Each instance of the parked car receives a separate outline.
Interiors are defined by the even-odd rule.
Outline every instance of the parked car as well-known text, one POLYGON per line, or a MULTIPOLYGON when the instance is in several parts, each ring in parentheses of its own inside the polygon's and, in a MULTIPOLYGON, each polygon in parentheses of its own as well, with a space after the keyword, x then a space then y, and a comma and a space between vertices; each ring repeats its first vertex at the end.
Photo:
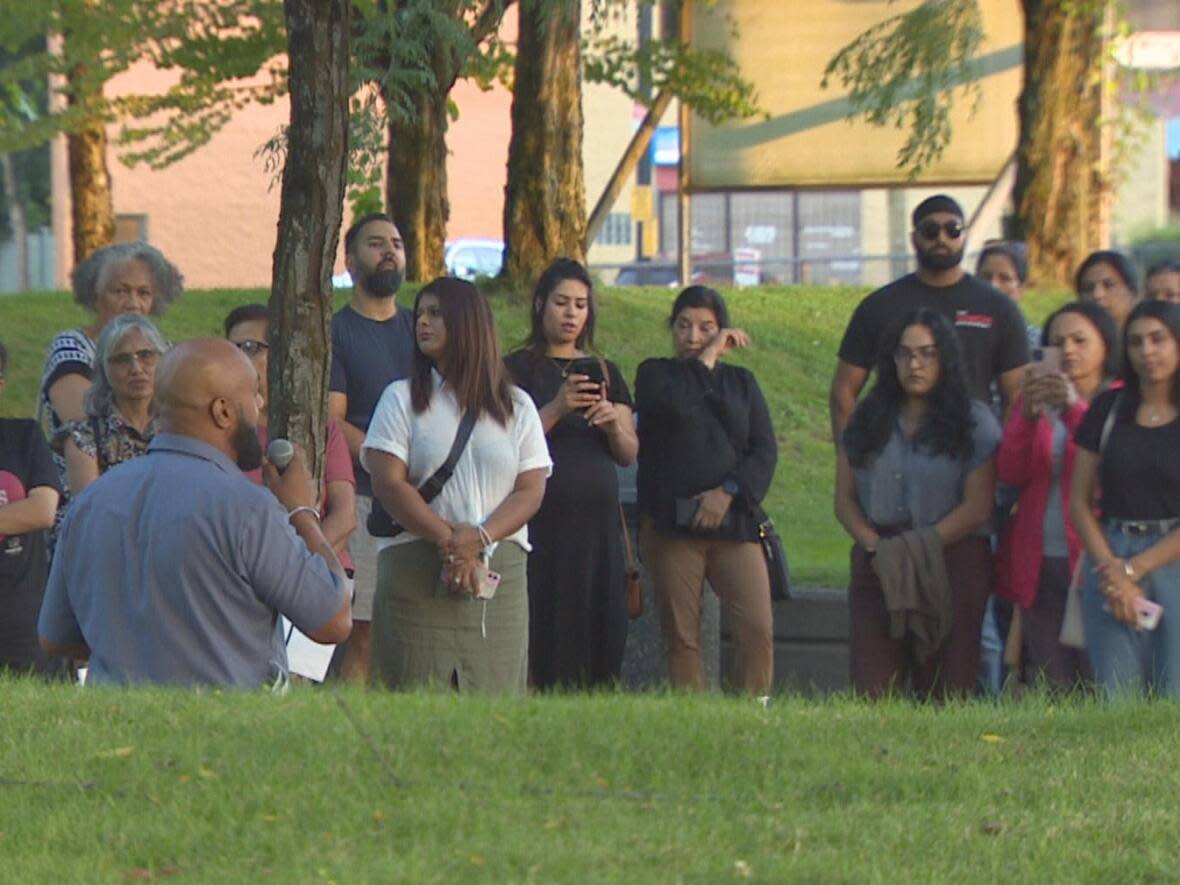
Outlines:
POLYGON ((445 248, 444 263, 449 275, 472 281, 478 276, 497 276, 502 269, 504 244, 501 240, 478 238, 461 238, 448 243, 445 248))

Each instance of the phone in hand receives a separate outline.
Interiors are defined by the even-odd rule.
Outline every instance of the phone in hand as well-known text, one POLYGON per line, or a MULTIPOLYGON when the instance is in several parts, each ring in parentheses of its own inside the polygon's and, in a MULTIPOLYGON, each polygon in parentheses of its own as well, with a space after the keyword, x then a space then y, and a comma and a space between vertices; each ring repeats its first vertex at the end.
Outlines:
POLYGON ((500 574, 490 569, 485 563, 481 562, 478 567, 479 583, 479 588, 475 595, 475 599, 488 600, 493 599, 502 579, 500 574))
POLYGON ((578 357, 572 361, 569 367, 569 373, 587 376, 588 380, 596 384, 601 385, 606 382, 604 375, 602 361, 595 357, 578 357))
POLYGON ((1163 607, 1157 603, 1144 597, 1140 597, 1136 602, 1137 626, 1139 630, 1151 631, 1156 628, 1163 613, 1163 607))
POLYGON ((1037 376, 1060 373, 1062 365, 1061 348, 1054 346, 1033 347, 1031 365, 1033 374, 1037 376))

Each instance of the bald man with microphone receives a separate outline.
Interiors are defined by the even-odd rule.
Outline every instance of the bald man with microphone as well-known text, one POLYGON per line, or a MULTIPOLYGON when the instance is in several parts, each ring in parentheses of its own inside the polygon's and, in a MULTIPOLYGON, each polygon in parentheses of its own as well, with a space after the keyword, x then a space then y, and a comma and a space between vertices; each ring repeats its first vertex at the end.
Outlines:
POLYGON ((208 338, 182 342, 165 355, 157 371, 160 430, 144 456, 110 470, 73 502, 61 531, 39 621, 40 642, 48 653, 89 659, 88 681, 100 684, 146 683, 254 688, 285 679, 287 656, 275 628, 280 613, 316 642, 335 643, 348 638, 352 622, 342 567, 320 527, 315 486, 297 447, 282 473, 271 463, 262 464, 266 489, 253 485, 241 473, 264 462, 258 438, 259 377, 247 357, 227 340, 208 338))

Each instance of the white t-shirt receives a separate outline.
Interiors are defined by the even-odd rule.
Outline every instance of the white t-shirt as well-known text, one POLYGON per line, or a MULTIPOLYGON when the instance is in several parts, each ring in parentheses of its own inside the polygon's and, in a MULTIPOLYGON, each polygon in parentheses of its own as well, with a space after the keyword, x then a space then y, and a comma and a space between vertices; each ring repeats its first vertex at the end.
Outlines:
MULTIPOLYGON (((518 475, 529 470, 545 469, 547 477, 553 468, 541 422, 532 398, 515 386, 511 387, 513 411, 506 428, 487 415, 478 420, 448 482, 430 505, 431 510, 445 521, 479 525, 510 495, 518 475)), ((360 455, 361 464, 368 471, 367 450, 387 451, 407 464, 408 482, 419 487, 445 462, 454 441, 461 418, 457 399, 449 386, 434 371, 434 390, 429 408, 419 415, 413 412, 409 379, 393 382, 384 391, 375 410, 360 455)), ((531 549, 526 525, 504 540, 514 541, 527 551, 531 549)), ((407 531, 395 538, 386 540, 380 547, 415 540, 407 531)))

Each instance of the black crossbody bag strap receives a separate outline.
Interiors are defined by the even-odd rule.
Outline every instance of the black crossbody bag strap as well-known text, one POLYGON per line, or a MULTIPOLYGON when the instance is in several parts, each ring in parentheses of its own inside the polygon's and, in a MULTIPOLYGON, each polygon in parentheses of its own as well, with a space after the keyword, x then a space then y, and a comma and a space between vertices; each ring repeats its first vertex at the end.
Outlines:
MULTIPOLYGON (((475 413, 469 412, 464 414, 460 422, 450 451, 444 463, 417 490, 427 504, 433 501, 439 494, 453 473, 454 469, 466 446, 476 421, 475 413)), ((372 536, 382 538, 391 538, 399 535, 405 530, 394 521, 375 496, 372 501, 372 507, 366 522, 366 528, 372 536)))
POLYGON ((451 448, 446 460, 418 489, 424 501, 428 504, 436 498, 452 475, 455 467, 464 450, 472 432, 476 419, 474 413, 469 411, 464 414, 459 425, 451 448))

